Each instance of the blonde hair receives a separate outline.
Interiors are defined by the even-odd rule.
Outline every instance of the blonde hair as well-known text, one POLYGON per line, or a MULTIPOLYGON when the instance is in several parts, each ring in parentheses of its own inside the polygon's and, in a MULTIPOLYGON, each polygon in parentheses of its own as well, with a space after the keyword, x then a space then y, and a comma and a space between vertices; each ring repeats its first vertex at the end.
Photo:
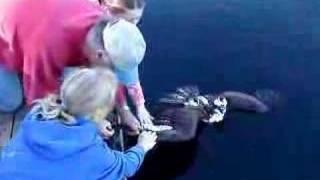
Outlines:
POLYGON ((57 118, 61 119, 64 123, 73 123, 75 120, 74 116, 93 117, 96 112, 98 108, 103 108, 106 113, 108 113, 112 110, 114 102, 117 86, 117 82, 116 78, 114 74, 111 70, 99 68, 86 68, 77 70, 66 78, 63 83, 60 89, 60 96, 53 95, 49 95, 48 97, 36 101, 38 112, 42 115, 43 119, 53 119, 57 118))

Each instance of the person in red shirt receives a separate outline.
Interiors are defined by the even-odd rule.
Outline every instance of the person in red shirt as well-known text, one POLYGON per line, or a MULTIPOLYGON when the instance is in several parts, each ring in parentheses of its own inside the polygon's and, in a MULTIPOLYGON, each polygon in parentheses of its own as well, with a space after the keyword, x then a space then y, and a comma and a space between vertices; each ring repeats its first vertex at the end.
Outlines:
MULTIPOLYGON (((149 112, 144 105, 145 101, 143 92, 142 87, 139 80, 138 66, 140 62, 138 62, 134 68, 132 68, 136 70, 130 70, 124 73, 116 67, 116 73, 120 81, 119 89, 117 96, 117 108, 120 113, 121 119, 125 119, 127 122, 127 124, 130 123, 130 127, 135 127, 136 134, 138 129, 139 123, 138 125, 136 118, 132 114, 127 104, 127 100, 125 95, 127 90, 136 108, 137 115, 139 119, 142 124, 152 124, 153 117, 151 116, 149 112)), ((105 6, 111 16, 119 17, 127 20, 135 24, 139 22, 143 13, 145 6, 145 0, 105 0, 107 1, 100 0, 96 0, 101 4, 105 6)), ((104 26, 99 23, 95 24, 102 27, 96 29, 101 33, 104 26)), ((99 48, 95 49, 100 49, 102 41, 97 44, 100 44, 99 48)), ((107 32, 107 40, 111 40, 110 39, 107 32)), ((122 62, 128 63, 123 58, 122 62)), ((106 44, 103 44, 102 48, 105 48, 106 44)), ((105 23, 103 18, 100 22, 105 23)), ((112 63, 115 64, 120 64, 118 63, 112 63)))
MULTIPOLYGON (((0 0, 0 81, 9 83, 0 85, 0 110, 7 112, 15 111, 22 102, 22 97, 25 97, 27 105, 31 105, 34 100, 42 98, 51 93, 56 93, 61 83, 61 77, 66 67, 85 66, 90 66, 95 62, 89 61, 88 53, 84 51, 84 47, 87 42, 86 37, 90 29, 95 25, 98 20, 104 16, 108 18, 117 17, 123 18, 136 24, 142 15, 144 4, 138 3, 128 4, 126 0, 107 0, 96 3, 89 0, 20 0, 14 1, 10 0, 0 0), (138 6, 138 4, 141 10, 129 10, 138 6), (19 82, 22 81, 23 89, 23 96, 19 82)), ((142 97, 142 89, 137 88, 133 92, 138 93, 137 97, 142 97)), ((122 93, 118 93, 120 97, 122 93)), ((124 112, 128 114, 132 112, 124 112)))

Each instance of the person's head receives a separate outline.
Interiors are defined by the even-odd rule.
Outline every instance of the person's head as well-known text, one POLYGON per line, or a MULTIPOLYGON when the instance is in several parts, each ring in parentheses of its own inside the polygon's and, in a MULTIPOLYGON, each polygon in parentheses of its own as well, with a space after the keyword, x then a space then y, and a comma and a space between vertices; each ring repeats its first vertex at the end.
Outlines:
POLYGON ((137 26, 124 20, 120 19, 113 23, 109 22, 103 31, 103 39, 104 47, 109 59, 112 63, 114 69, 120 83, 127 85, 135 84, 139 82, 138 66, 143 59, 146 51, 146 44, 142 34, 137 26))
POLYGON ((94 25, 89 31, 86 38, 83 50, 84 54, 88 57, 89 62, 91 66, 104 67, 108 67, 115 70, 117 76, 121 84, 130 85, 139 82, 138 69, 138 65, 142 60, 145 54, 146 48, 146 43, 143 36, 138 27, 134 24, 127 21, 123 19, 115 19, 111 20, 106 18, 103 18, 94 25))
POLYGON ((114 73, 107 69, 97 68, 86 68, 77 70, 66 77, 60 89, 59 102, 54 101, 52 97, 37 101, 39 103, 41 110, 43 116, 53 118, 59 117, 66 121, 71 119, 67 117, 85 117, 97 121, 103 120, 107 115, 113 108, 116 90, 117 88, 117 81, 114 73))
POLYGON ((145 0, 98 0, 100 5, 105 6, 111 14, 117 17, 123 18, 128 21, 133 23, 136 24, 140 21, 141 17, 142 17, 145 6, 145 0))

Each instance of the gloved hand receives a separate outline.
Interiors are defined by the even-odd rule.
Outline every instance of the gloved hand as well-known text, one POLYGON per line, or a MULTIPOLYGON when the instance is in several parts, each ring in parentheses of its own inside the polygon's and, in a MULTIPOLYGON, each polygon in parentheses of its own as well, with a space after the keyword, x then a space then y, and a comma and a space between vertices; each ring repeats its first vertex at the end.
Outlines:
POLYGON ((157 137, 156 133, 152 132, 145 131, 141 133, 138 138, 138 142, 137 145, 143 148, 145 152, 147 152, 153 148, 156 144, 156 141, 157 137))
POLYGON ((154 119, 150 114, 148 110, 146 108, 144 104, 142 104, 137 107, 137 113, 138 119, 139 119, 141 124, 143 125, 144 124, 153 124, 152 120, 154 119))

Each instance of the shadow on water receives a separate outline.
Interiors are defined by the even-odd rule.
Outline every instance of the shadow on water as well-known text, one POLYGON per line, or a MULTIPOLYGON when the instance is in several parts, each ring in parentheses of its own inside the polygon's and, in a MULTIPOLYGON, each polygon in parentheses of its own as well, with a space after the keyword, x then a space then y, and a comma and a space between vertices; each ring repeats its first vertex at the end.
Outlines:
MULTIPOLYGON (((191 167, 195 160, 198 149, 199 143, 198 138, 189 141, 177 143, 161 143, 157 145, 155 149, 146 156, 145 161, 140 170, 137 174, 133 179, 138 180, 148 180, 152 179, 157 180, 169 180, 174 179, 179 176, 181 176, 186 173, 189 168, 191 167)), ((203 125, 199 129, 199 134, 203 129, 203 125)))

